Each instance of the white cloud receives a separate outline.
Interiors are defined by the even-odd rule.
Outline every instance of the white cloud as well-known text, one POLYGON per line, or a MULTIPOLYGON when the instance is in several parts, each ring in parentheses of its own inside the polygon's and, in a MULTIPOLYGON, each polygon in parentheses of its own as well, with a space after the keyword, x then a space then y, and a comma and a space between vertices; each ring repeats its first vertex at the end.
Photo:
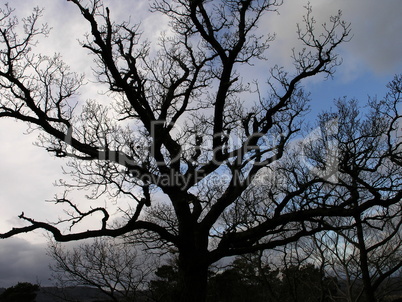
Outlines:
POLYGON ((53 209, 45 200, 51 200, 57 191, 52 185, 53 182, 61 177, 61 168, 62 162, 50 157, 46 151, 33 145, 36 135, 23 135, 27 127, 21 123, 10 120, 2 120, 0 122, 1 131, 0 136, 1 145, 0 152, 0 181, 2 188, 0 195, 0 203, 2 206, 0 225, 0 231, 3 232, 10 228, 11 220, 13 226, 20 226, 24 223, 16 217, 23 211, 29 216, 34 215, 40 220, 46 220, 49 216, 53 209))

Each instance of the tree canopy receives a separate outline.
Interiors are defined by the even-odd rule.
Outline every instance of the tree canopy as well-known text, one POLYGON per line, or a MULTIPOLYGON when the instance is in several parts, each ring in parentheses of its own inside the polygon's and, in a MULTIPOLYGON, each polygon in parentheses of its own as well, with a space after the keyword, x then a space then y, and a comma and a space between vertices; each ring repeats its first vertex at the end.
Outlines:
POLYGON ((392 177, 400 168, 398 130, 401 77, 396 77, 389 87, 391 91, 384 102, 371 102, 372 117, 381 117, 361 122, 345 105, 339 115, 324 115, 320 121, 321 136, 308 137, 299 144, 294 141, 302 134, 303 116, 308 110, 309 96, 302 86, 303 80, 319 75, 332 76, 340 62, 337 52, 338 46, 350 39, 350 24, 344 21, 340 11, 318 28, 311 7, 307 5, 303 24, 298 25, 296 31, 303 48, 293 51, 293 70, 287 71, 277 65, 271 68, 268 77, 260 80, 268 82, 268 91, 260 91, 258 81, 253 85, 243 82, 241 66, 264 63, 269 45, 274 39, 273 33, 260 36, 256 30, 261 19, 279 9, 281 1, 264 0, 252 1, 155 0, 151 6, 152 12, 169 17, 172 35, 162 35, 157 48, 141 38, 140 25, 113 19, 113 12, 99 0, 84 1, 69 0, 87 22, 88 33, 80 44, 92 54, 88 56, 98 83, 107 87, 110 103, 104 104, 91 100, 77 105, 75 97, 84 87, 84 77, 71 71, 59 56, 45 56, 34 52, 36 37, 48 34, 48 27, 38 25, 41 9, 35 9, 31 16, 22 20, 24 35, 17 35, 18 23, 8 5, 0 11, 0 117, 17 119, 28 124, 40 133, 38 144, 57 157, 69 159, 69 172, 76 181, 66 188, 89 188, 93 193, 90 198, 125 196, 131 199, 129 207, 121 209, 122 217, 118 223, 111 221, 107 206, 98 205, 85 210, 66 194, 56 197, 53 202, 69 206, 68 215, 59 221, 76 225, 95 213, 101 215, 100 228, 77 232, 65 232, 54 223, 39 221, 23 213, 19 217, 27 223, 0 235, 4 238, 39 229, 49 231, 57 241, 68 241, 96 237, 135 234, 142 242, 157 247, 166 246, 179 253, 180 301, 205 301, 208 267, 223 257, 243 254, 276 247, 324 230, 338 228, 332 224, 331 217, 357 217, 370 209, 385 208, 398 202, 402 195, 399 177, 392 177), (342 120, 344 114, 349 118, 348 123, 342 120))
POLYGON ((35 297, 36 299, 37 293, 36 293, 39 289, 39 287, 40 286, 25 282, 20 282, 16 285, 8 288, 3 292, 0 295, 0 301, 5 302, 35 302, 35 297))

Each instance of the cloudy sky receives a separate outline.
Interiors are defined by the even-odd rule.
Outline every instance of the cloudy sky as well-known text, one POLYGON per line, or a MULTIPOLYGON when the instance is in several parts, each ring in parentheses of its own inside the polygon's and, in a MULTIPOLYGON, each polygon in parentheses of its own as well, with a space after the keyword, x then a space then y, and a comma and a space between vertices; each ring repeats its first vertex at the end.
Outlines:
MULTIPOLYGON (((322 81, 322 79, 305 82, 305 86, 312 94, 314 113, 329 107, 334 99, 340 97, 356 98, 364 102, 368 95, 382 97, 385 92, 385 86, 392 78, 394 74, 402 72, 402 19, 400 15, 402 4, 401 0, 310 0, 316 20, 324 20, 341 9, 345 20, 352 23, 353 40, 340 48, 343 64, 338 68, 333 80, 322 81)), ((51 199, 59 190, 52 185, 57 179, 62 178, 61 169, 63 162, 50 156, 43 150, 33 146, 37 134, 25 135, 26 126, 10 120, 0 120, 0 216, 0 232, 6 232, 10 227, 22 225, 17 217, 23 210, 27 216, 43 220, 56 220, 59 215, 57 206, 44 202, 51 199)), ((37 46, 39 51, 50 55, 55 52, 60 52, 73 71, 84 72, 90 76, 90 64, 93 59, 87 56, 87 52, 79 47, 77 41, 89 29, 74 5, 65 0, 14 0, 9 2, 19 16, 27 16, 35 5, 45 8, 43 19, 52 29, 51 35, 37 46)), ((45 254, 46 238, 42 232, 35 233, 0 241, 0 287, 6 287, 21 281, 48 283, 49 275, 46 271, 49 260, 45 254)), ((275 32, 277 36, 268 53, 269 61, 286 66, 290 65, 289 55, 293 46, 297 45, 295 38, 296 23, 301 21, 307 1, 301 0, 285 0, 277 15, 267 15, 260 25, 260 31, 275 32)), ((113 19, 120 20, 129 16, 134 23, 141 21, 144 34, 151 40, 156 38, 160 32, 167 29, 167 22, 163 18, 148 13, 149 1, 105 0, 106 5, 110 7, 113 19)), ((87 88, 82 93, 82 98, 96 98, 95 91, 87 88)), ((0 0, 0 4, 3 5, 8 1, 0 0)))

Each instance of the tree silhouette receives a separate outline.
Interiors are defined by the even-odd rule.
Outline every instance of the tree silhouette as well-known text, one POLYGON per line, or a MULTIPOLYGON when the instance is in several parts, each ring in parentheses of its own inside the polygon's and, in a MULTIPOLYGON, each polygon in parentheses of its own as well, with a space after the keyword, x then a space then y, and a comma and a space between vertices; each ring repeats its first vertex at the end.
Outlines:
POLYGON ((323 145, 331 140, 336 143, 339 154, 339 164, 337 182, 333 185, 327 184, 326 189, 318 194, 310 194, 311 199, 317 198, 324 193, 327 200, 333 198, 343 202, 353 204, 354 208, 366 202, 381 199, 382 203, 365 211, 356 214, 350 217, 331 218, 328 222, 335 231, 315 238, 318 250, 325 251, 324 261, 330 261, 336 258, 339 265, 343 266, 348 271, 343 275, 350 277, 350 286, 357 281, 362 281, 365 301, 375 302, 381 298, 380 286, 402 268, 402 263, 399 259, 401 251, 401 237, 400 230, 402 222, 401 202, 394 202, 393 198, 399 194, 402 171, 399 160, 391 156, 393 148, 399 148, 400 140, 398 135, 391 134, 391 130, 396 127, 397 105, 401 92, 401 76, 396 76, 388 86, 388 92, 382 100, 371 99, 363 111, 355 101, 348 101, 341 99, 336 102, 336 111, 326 112, 320 117, 320 123, 324 124, 335 117, 338 119, 339 131, 329 134, 324 134, 320 140, 315 141, 315 146, 310 149, 311 158, 324 164, 322 150, 323 145))
POLYGON ((178 285, 178 274, 177 265, 173 264, 169 265, 167 264, 163 265, 157 269, 155 273, 156 277, 155 279, 150 281, 149 288, 150 295, 152 296, 153 300, 158 301, 163 301, 172 302, 176 301, 180 297, 178 285))
POLYGON ((35 302, 36 300, 37 293, 36 293, 39 289, 39 287, 40 286, 25 282, 20 282, 16 285, 8 288, 0 295, 0 301, 9 302, 35 302))
POLYGON ((127 245, 116 240, 95 238, 94 242, 83 244, 71 250, 66 249, 60 244, 51 241, 48 248, 48 253, 52 258, 54 263, 50 268, 54 272, 53 277, 56 286, 62 289, 67 287, 88 286, 97 288, 113 301, 128 301, 135 300, 139 292, 144 291, 146 288, 155 264, 146 253, 142 253, 131 245, 127 245))
MULTIPOLYGON (((265 262, 268 258, 261 259, 262 253, 250 254, 236 257, 228 266, 217 268, 209 273, 207 301, 214 302, 218 301, 222 302, 273 301, 287 301, 291 302, 296 301, 315 301, 320 302, 331 301, 332 295, 337 291, 333 284, 336 280, 325 275, 325 273, 310 263, 282 263, 281 268, 273 268, 274 266, 265 262)), ((150 289, 154 301, 173 301, 177 294, 178 277, 177 264, 173 264, 160 266, 156 272, 157 279, 151 281, 150 289)))
POLYGON ((247 255, 243 257, 237 257, 228 267, 219 270, 211 275, 209 280, 208 295, 207 301, 245 301, 280 301, 281 297, 277 297, 280 285, 279 273, 278 269, 273 269, 260 261, 259 255, 247 255))
MULTIPOLYGON (((253 86, 243 82, 240 68, 264 64, 270 42, 274 41, 274 35, 260 36, 256 30, 260 20, 279 8, 281 1, 209 1, 195 0, 153 1, 152 11, 169 17, 173 36, 162 36, 155 52, 151 44, 141 41, 139 25, 115 21, 111 10, 99 0, 85 1, 69 0, 88 23, 89 33, 81 45, 93 54, 95 78, 108 89, 111 106, 91 101, 76 106, 73 101, 83 84, 83 77, 71 72, 59 56, 49 57, 33 53, 36 36, 48 34, 47 26, 38 27, 39 9, 23 21, 24 37, 16 36, 18 23, 7 6, 1 11, 0 24, 0 88, 1 94, 0 117, 21 120, 41 132, 39 144, 57 157, 70 158, 70 172, 77 181, 75 187, 92 189, 94 200, 105 194, 114 197, 121 195, 131 198, 131 205, 122 211, 124 219, 117 225, 109 221, 110 216, 107 207, 97 206, 84 211, 66 195, 56 197, 55 202, 70 206, 71 210, 62 221, 75 225, 95 213, 102 216, 99 229, 69 233, 63 232, 54 224, 36 220, 22 213, 19 217, 28 224, 0 234, 4 238, 38 229, 48 230, 58 242, 105 236, 116 237, 133 232, 158 246, 167 244, 179 252, 179 301, 205 301, 209 266, 224 257, 276 247, 327 228, 326 216, 352 216, 382 202, 381 197, 355 206, 346 202, 307 202, 306 194, 320 183, 326 183, 333 173, 328 162, 322 173, 312 173, 311 177, 301 178, 294 163, 286 169, 282 164, 289 160, 289 145, 301 127, 301 118, 308 108, 308 95, 302 88, 302 80, 321 74, 331 77, 340 61, 336 53, 339 45, 350 38, 349 24, 343 21, 340 11, 318 29, 310 6, 306 7, 304 22, 296 27, 298 37, 305 47, 293 51, 294 70, 287 71, 276 65, 270 70, 268 91, 260 91, 258 83, 253 86), (259 185, 264 174, 266 183, 259 185), (161 202, 156 194, 164 195, 161 202)), ((386 201, 390 204, 401 197, 402 191, 386 201)))

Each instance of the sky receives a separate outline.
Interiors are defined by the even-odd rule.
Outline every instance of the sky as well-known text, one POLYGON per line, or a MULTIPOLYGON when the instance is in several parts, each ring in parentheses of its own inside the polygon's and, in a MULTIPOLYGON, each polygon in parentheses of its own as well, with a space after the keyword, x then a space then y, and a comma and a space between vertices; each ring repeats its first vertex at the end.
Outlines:
MULTIPOLYGON (((344 96, 365 102, 369 96, 381 98, 386 92, 385 85, 398 73, 402 72, 402 19, 400 15, 402 4, 401 0, 310 0, 314 15, 318 21, 326 19, 341 9, 345 20, 351 23, 353 37, 351 41, 343 45, 339 51, 344 63, 338 67, 333 79, 325 80, 320 78, 304 82, 306 90, 311 92, 313 115, 331 107, 333 100, 344 96)), ((53 186, 54 182, 63 177, 61 170, 64 162, 51 156, 44 150, 34 146, 37 134, 26 134, 26 126, 11 120, 0 120, 0 232, 4 232, 13 227, 21 226, 21 222, 17 217, 23 210, 27 216, 42 220, 56 220, 61 213, 58 207, 45 201, 51 200, 60 189, 53 186)), ((37 51, 50 55, 55 52, 60 53, 73 71, 82 72, 91 77, 90 63, 92 59, 84 49, 80 48, 77 39, 81 39, 88 30, 88 26, 74 5, 65 0, 15 0, 9 1, 18 16, 27 16, 35 5, 45 8, 42 20, 53 28, 48 38, 40 41, 37 51)), ((44 285, 49 284, 48 258, 45 254, 47 238, 43 232, 38 231, 31 234, 21 235, 17 237, 0 241, 0 287, 13 286, 17 281, 39 282, 44 285)), ((307 0, 285 0, 284 5, 279 8, 279 14, 271 14, 262 20, 259 30, 263 32, 276 33, 276 40, 272 43, 268 53, 268 62, 291 68, 290 51, 297 44, 295 32, 297 22, 301 22, 307 0)), ((154 43, 159 34, 168 29, 167 20, 159 16, 148 12, 150 1, 104 0, 105 4, 110 8, 112 19, 121 20, 130 16, 133 23, 141 22, 141 27, 145 36, 154 43)), ((82 100, 97 97, 97 89, 86 86, 81 95, 82 100)), ((268 76, 268 68, 260 67, 259 75, 268 76)), ((0 7, 8 1, 0 0, 0 7)))

